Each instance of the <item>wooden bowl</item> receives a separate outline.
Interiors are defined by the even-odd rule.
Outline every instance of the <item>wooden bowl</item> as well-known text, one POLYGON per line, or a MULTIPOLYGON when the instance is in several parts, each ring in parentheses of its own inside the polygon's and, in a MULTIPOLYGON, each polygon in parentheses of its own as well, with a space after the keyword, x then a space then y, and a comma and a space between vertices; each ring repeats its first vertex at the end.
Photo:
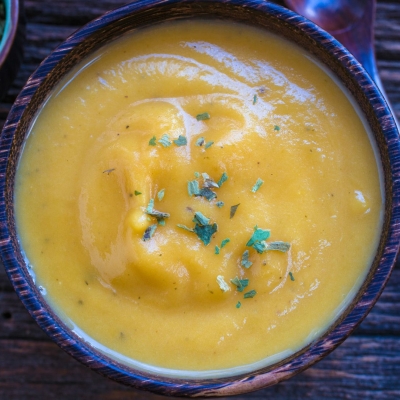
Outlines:
POLYGON ((22 61, 23 51, 23 44, 25 37, 25 17, 24 17, 22 0, 4 0, 5 16, 5 21, 3 34, 0 43, 0 99, 4 97, 6 93, 16 76, 22 61))
POLYGON ((144 0, 134 2, 96 19, 71 36, 46 59, 28 81, 11 110, 0 140, 1 235, 0 242, 1 257, 14 288, 27 309, 40 326, 58 345, 75 358, 99 373, 122 383, 161 394, 191 397, 232 395, 255 390, 272 385, 304 370, 325 356, 343 341, 357 326, 376 302, 388 279, 399 249, 400 184, 398 178, 400 171, 400 156, 399 135, 393 118, 382 96, 362 67, 336 40, 308 20, 281 7, 262 1, 144 0), (64 75, 87 55, 107 43, 134 29, 167 20, 204 17, 231 20, 257 26, 280 35, 302 47, 319 59, 350 91, 364 114, 376 140, 383 173, 385 200, 384 220, 379 246, 369 273, 353 301, 323 336, 317 339, 300 351, 270 366, 243 374, 213 379, 187 379, 161 376, 140 371, 109 358, 82 340, 62 322, 47 304, 33 281, 21 251, 16 232, 13 203, 15 173, 20 154, 28 131, 33 119, 51 91, 64 75))

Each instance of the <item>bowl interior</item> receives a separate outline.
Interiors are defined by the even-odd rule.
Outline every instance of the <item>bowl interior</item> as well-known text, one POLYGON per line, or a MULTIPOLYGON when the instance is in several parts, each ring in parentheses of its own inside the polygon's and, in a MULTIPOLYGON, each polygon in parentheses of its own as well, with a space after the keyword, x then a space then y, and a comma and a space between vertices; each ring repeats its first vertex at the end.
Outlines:
POLYGON ((11 111, 2 134, 1 143, 2 158, 0 167, 1 185, 4 200, 1 205, 1 255, 9 276, 20 298, 41 327, 64 349, 76 358, 93 369, 118 381, 155 392, 172 395, 200 396, 235 394, 264 387, 291 376, 316 362, 344 340, 361 321, 376 301, 388 278, 397 254, 400 230, 393 221, 399 198, 399 188, 394 179, 394 162, 399 153, 398 134, 392 117, 382 97, 357 61, 330 36, 305 19, 278 6, 257 1, 189 1, 139 1, 111 12, 89 24, 69 38, 44 61, 25 86, 11 111), (382 164, 385 195, 385 208, 383 228, 378 250, 372 266, 364 283, 353 301, 323 337, 318 339, 300 351, 275 364, 250 373, 217 379, 182 379, 178 377, 162 377, 136 370, 108 357, 81 340, 57 316, 48 306, 33 281, 30 269, 22 255, 16 231, 13 206, 15 174, 25 139, 33 120, 53 89, 66 73, 89 54, 115 39, 138 28, 167 21, 187 18, 207 18, 226 19, 261 27, 298 44, 321 61, 348 89, 362 110, 375 138, 382 164))

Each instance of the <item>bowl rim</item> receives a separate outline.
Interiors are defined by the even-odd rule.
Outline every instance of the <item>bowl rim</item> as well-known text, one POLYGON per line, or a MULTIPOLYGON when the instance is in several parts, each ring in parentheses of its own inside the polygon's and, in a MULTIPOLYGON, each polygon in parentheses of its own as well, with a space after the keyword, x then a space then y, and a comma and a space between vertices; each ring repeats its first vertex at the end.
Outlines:
POLYGON ((42 329, 62 348, 76 359, 99 373, 122 383, 161 394, 192 397, 205 396, 223 396, 242 393, 263 388, 288 378, 312 365, 338 346, 356 327, 366 315, 378 298, 389 277, 399 250, 400 226, 399 222, 400 208, 400 180, 398 179, 400 166, 396 159, 400 155, 399 135, 395 122, 383 97, 372 80, 362 67, 346 49, 331 36, 316 25, 305 18, 276 4, 265 2, 261 0, 246 1, 240 0, 140 0, 113 10, 90 22, 69 37, 43 61, 29 79, 14 103, 4 126, 0 141, 0 222, 0 256, 5 266, 6 271, 20 299, 42 329), (290 363, 283 360, 274 370, 268 367, 245 374, 225 378, 193 380, 158 376, 137 371, 103 355, 81 341, 76 335, 71 333, 45 302, 33 284, 26 267, 20 265, 11 238, 8 222, 13 214, 12 206, 7 203, 7 172, 14 167, 8 164, 8 159, 16 132, 29 102, 43 83, 51 70, 77 46, 94 34, 133 13, 151 8, 195 3, 220 4, 250 8, 272 16, 284 24, 288 24, 305 33, 319 44, 331 57, 335 57, 339 62, 359 84, 374 109, 386 141, 387 153, 390 160, 391 187, 390 224, 380 262, 371 281, 357 303, 341 322, 336 325, 325 338, 320 338, 304 348, 299 356, 292 355, 290 363))

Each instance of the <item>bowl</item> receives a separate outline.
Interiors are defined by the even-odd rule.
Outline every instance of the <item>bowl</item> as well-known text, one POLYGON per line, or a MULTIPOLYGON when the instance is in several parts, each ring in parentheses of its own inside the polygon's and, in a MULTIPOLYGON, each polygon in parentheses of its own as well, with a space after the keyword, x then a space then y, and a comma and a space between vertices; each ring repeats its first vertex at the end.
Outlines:
POLYGON ((134 2, 110 12, 90 23, 72 35, 47 58, 43 62, 27 82, 11 110, 1 135, 0 148, 1 227, 0 254, 8 275, 20 299, 41 328, 63 349, 76 359, 102 375, 133 387, 165 395, 190 397, 235 395, 267 387, 299 373, 324 357, 342 342, 358 325, 376 302, 389 277, 399 250, 400 226, 398 222, 400 191, 398 176, 398 158, 400 154, 399 135, 393 118, 384 99, 366 72, 347 50, 328 34, 306 19, 279 6, 262 1, 237 1, 154 0, 134 2), (102 46, 132 30, 164 21, 204 17, 237 21, 260 27, 298 44, 324 64, 350 92, 365 116, 376 141, 381 164, 385 198, 383 222, 378 248, 367 276, 350 305, 345 308, 324 334, 299 351, 271 365, 246 372, 215 378, 186 378, 178 376, 166 376, 135 368, 109 357, 89 344, 72 330, 53 310, 47 303, 39 288, 35 284, 19 243, 14 216, 14 192, 16 168, 30 126, 37 112, 44 103, 55 86, 80 60, 102 46))
POLYGON ((23 53, 23 44, 25 37, 25 21, 22 1, 18 0, 4 0, 4 19, 3 34, 0 41, 0 99, 4 97, 6 93, 16 76, 22 61, 23 53))

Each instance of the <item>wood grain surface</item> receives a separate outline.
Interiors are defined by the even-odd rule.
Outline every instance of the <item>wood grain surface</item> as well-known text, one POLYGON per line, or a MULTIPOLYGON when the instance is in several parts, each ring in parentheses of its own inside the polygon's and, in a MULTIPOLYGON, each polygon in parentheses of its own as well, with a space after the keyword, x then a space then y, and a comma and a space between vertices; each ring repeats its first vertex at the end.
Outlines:
MULTIPOLYGON (((260 391, 234 397, 239 400, 250 399, 372 399, 400 399, 400 263, 398 262, 385 290, 374 308, 352 336, 327 357, 313 367, 289 380, 260 391)), ((2 266, 0 266, 0 399, 60 399, 141 400, 145 399, 156 400, 164 397, 135 390, 108 380, 86 368, 66 354, 47 338, 26 311, 15 294, 2 266)), ((49 53, 70 34, 87 22, 107 11, 126 2, 116 0, 25 0, 24 4, 27 18, 27 34, 24 61, 16 80, 0 105, 0 126, 2 126, 15 98, 29 76, 49 53)), ((380 76, 398 119, 400 119, 400 0, 378 1, 375 30, 376 52, 380 76)))

